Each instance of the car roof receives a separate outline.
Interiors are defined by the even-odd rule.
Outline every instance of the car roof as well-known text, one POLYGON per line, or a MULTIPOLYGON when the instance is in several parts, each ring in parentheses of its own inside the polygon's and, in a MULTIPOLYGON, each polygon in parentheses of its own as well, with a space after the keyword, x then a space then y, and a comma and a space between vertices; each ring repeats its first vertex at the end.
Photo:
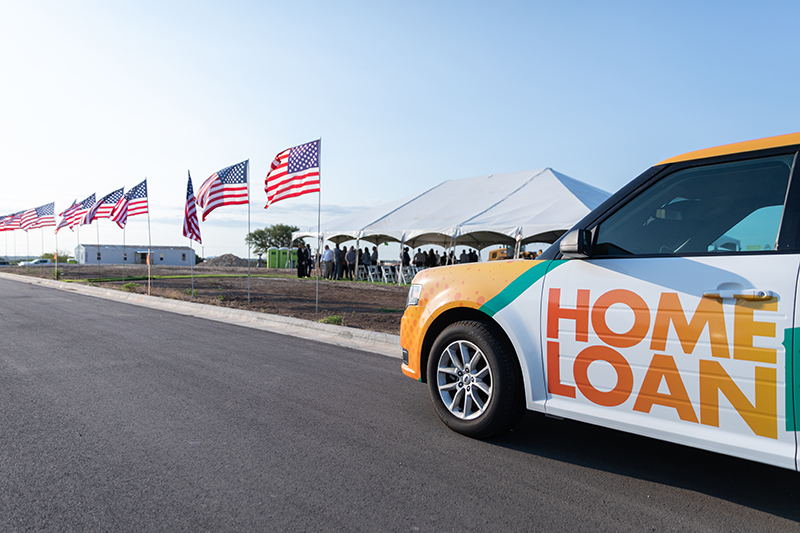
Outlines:
POLYGON ((789 134, 724 145, 690 152, 667 159, 659 163, 658 165, 688 161, 705 158, 779 147, 800 144, 800 132, 789 134))

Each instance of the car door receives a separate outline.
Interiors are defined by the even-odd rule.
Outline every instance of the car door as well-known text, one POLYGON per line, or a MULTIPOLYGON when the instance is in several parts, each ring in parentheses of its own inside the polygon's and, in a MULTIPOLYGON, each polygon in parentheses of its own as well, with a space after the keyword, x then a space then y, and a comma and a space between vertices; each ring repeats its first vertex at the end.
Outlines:
POLYGON ((680 164, 665 169, 586 228, 588 250, 584 257, 566 259, 545 275, 541 322, 547 391, 545 412, 790 468, 796 468, 793 397, 786 378, 791 378, 795 296, 800 258, 796 252, 794 206, 785 207, 796 154, 791 152, 680 164))

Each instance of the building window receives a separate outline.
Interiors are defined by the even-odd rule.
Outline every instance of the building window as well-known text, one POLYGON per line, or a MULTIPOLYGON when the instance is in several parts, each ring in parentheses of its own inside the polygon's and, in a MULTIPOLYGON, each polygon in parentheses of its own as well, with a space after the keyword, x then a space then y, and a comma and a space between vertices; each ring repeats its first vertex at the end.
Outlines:
POLYGON ((181 261, 186 261, 186 254, 184 253, 182 253, 182 257, 181 261))
POLYGON ((123 256, 123 261, 127 261, 127 253, 124 253, 123 256))
POLYGON ((99 252, 97 252, 97 261, 99 262, 101 259, 101 253, 99 252))
POLYGON ((163 261, 164 259, 164 254, 162 253, 160 253, 160 261, 163 261))

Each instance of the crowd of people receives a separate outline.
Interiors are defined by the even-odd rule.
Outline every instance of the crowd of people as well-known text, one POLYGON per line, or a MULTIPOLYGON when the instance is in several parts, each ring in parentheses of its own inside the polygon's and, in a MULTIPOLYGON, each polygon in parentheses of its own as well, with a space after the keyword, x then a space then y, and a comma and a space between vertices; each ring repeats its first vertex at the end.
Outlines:
MULTIPOLYGON (((372 246, 371 252, 367 246, 363 250, 352 246, 340 246, 337 242, 331 250, 330 245, 325 245, 322 253, 312 254, 310 247, 301 242, 297 249, 297 274, 299 278, 310 277, 316 265, 320 268, 320 276, 325 279, 338 280, 346 279, 351 280, 356 278, 356 265, 363 265, 367 267, 374 265, 379 266, 379 258, 377 246, 372 246)), ((404 247, 401 258, 402 267, 412 265, 418 268, 426 268, 451 264, 459 264, 479 262, 478 254, 474 249, 464 250, 457 257, 454 251, 440 254, 438 250, 430 250, 426 251, 419 249, 414 255, 412 260, 408 247, 404 247)))
MULTIPOLYGON (((439 254, 438 250, 432 250, 426 251, 419 249, 413 258, 413 266, 420 268, 425 268, 445 265, 450 264, 478 262, 479 259, 476 251, 472 249, 468 252, 464 249, 457 259, 453 250, 449 254, 439 254)), ((403 266, 408 266, 412 263, 408 247, 403 249, 402 262, 403 266)))
POLYGON ((353 280, 356 276, 356 264, 367 266, 379 264, 379 256, 377 246, 373 246, 371 252, 367 246, 362 250, 350 245, 349 249, 345 246, 340 248, 338 242, 332 250, 329 245, 325 245, 322 254, 318 254, 314 257, 310 248, 301 242, 298 246, 297 255, 297 267, 298 277, 310 277, 316 265, 320 267, 320 276, 326 279, 337 280, 346 279, 353 280))

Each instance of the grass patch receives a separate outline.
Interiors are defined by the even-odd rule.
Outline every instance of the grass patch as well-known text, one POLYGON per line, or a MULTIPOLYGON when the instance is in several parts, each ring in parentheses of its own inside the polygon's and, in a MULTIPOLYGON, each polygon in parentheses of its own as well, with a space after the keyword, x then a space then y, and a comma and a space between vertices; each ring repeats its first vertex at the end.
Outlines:
MULTIPOLYGON (((130 280, 139 281, 147 280, 148 276, 126 276, 124 280, 120 277, 116 278, 97 278, 73 279, 68 281, 85 282, 89 282, 93 281, 100 282, 109 282, 130 280)), ((247 274, 232 274, 210 275, 194 275, 193 278, 248 278, 247 274)), ((159 276, 151 276, 150 280, 167 279, 191 279, 191 275, 163 275, 159 276)), ((251 278, 280 278, 285 279, 295 277, 291 275, 269 274, 262 275, 252 275, 251 278)))
POLYGON ((134 283, 127 283, 123 285, 122 285, 121 289, 124 291, 129 292, 136 292, 136 289, 141 285, 134 283))
POLYGON ((319 323, 338 325, 344 325, 343 321, 343 317, 340 315, 331 315, 318 320, 319 323))
POLYGON ((403 309, 402 309, 381 308, 377 310, 377 312, 384 313, 400 313, 404 311, 403 309))

